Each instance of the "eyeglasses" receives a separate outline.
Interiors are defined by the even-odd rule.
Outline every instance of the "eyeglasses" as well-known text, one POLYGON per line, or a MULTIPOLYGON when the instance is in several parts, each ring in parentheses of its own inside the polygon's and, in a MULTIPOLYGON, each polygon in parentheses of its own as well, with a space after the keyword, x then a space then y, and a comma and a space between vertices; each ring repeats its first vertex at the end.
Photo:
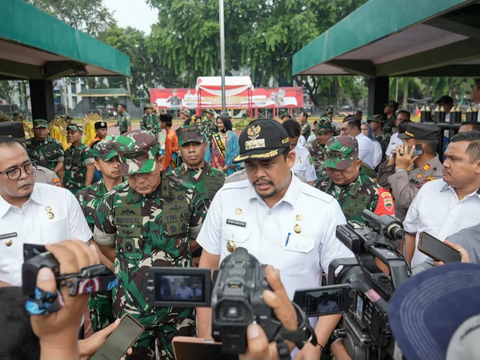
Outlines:
POLYGON ((31 174, 35 173, 37 169, 37 165, 34 163, 28 163, 22 167, 18 167, 5 172, 0 172, 1 175, 6 175, 9 180, 13 181, 18 180, 21 176, 22 171, 20 170, 23 168, 26 174, 31 174))

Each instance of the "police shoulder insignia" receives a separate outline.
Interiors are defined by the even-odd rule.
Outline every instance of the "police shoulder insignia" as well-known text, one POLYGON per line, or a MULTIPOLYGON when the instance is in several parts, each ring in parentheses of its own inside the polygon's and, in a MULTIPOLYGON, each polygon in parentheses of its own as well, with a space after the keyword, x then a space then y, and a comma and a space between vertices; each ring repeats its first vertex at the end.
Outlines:
POLYGON ((427 164, 423 167, 422 168, 422 169, 424 172, 430 169, 430 165, 428 164, 427 164))

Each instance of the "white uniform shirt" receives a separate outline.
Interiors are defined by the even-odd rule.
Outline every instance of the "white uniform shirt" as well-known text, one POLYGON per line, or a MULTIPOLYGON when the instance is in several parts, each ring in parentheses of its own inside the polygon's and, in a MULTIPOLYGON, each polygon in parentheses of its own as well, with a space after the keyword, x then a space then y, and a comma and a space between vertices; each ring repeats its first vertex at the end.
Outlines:
POLYGON ((402 140, 398 137, 398 132, 397 132, 393 134, 392 135, 390 138, 389 144, 385 153, 386 155, 390 157, 391 156, 393 151, 397 146, 402 144, 402 140))
POLYGON ((313 133, 308 137, 307 142, 307 143, 312 141, 316 140, 317 137, 316 137, 315 133, 313 133))
POLYGON ((227 241, 234 241, 236 248, 244 247, 263 264, 269 264, 280 270, 281 278, 288 295, 292 300, 295 290, 319 287, 322 282, 322 268, 327 274, 329 265, 334 259, 349 258, 355 255, 338 240, 335 234, 337 225, 346 223, 345 218, 337 201, 331 196, 324 193, 292 176, 292 180, 282 200, 270 209, 248 181, 225 184, 217 193, 212 203, 197 240, 200 245, 211 254, 220 255, 220 262, 231 253, 227 249, 227 241), (296 233, 294 229, 297 224, 301 233, 296 233))
POLYGON ((305 148, 301 146, 297 145, 294 150, 296 156, 295 163, 292 169, 293 172, 303 177, 308 182, 315 181, 317 178, 315 169, 314 164, 309 151, 305 148))
POLYGON ((373 168, 376 168, 381 162, 383 155, 381 145, 378 140, 374 140, 373 142, 374 154, 373 164, 373 168))
POLYGON ((10 205, 0 195, 0 280, 15 286, 22 286, 21 272, 23 261, 23 243, 29 243, 43 245, 76 238, 83 241, 88 241, 92 235, 79 204, 75 197, 66 189, 40 183, 35 183, 34 189, 28 201, 20 208, 10 205), (53 219, 49 218, 48 212, 53 213, 53 219), (7 246, 8 240, 12 242, 11 246, 7 246))
POLYGON ((419 234, 424 231, 443 241, 449 236, 465 228, 475 225, 479 223, 480 205, 480 196, 477 191, 467 196, 463 200, 459 201, 455 190, 449 186, 443 179, 438 179, 424 184, 410 206, 405 219, 404 224, 405 231, 409 233, 416 233, 416 243, 414 255, 411 264, 412 268, 425 261, 428 257, 417 250, 419 234))
POLYGON ((361 160, 372 168, 374 168, 373 164, 374 162, 374 150, 373 141, 362 133, 361 133, 356 136, 356 137, 359 147, 359 159, 362 159, 361 160))
POLYGON ((304 136, 302 135, 300 135, 297 143, 297 146, 301 146, 303 147, 306 143, 307 142, 304 136))

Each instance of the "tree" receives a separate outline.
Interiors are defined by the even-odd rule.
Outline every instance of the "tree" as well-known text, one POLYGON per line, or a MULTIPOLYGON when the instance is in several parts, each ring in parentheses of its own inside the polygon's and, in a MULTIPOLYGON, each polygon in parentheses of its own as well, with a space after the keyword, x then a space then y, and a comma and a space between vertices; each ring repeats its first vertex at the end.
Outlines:
POLYGON ((112 16, 112 13, 102 4, 102 0, 24 0, 28 3, 46 12, 73 27, 95 37, 115 25, 115 21, 112 16))
MULTIPOLYGON (((226 69, 237 70, 242 67, 250 67, 252 79, 256 84, 266 86, 271 78, 278 79, 285 78, 291 80, 292 62, 293 54, 366 1, 366 0, 230 0, 225 3, 225 51, 226 69)), ((190 84, 194 84, 197 77, 201 75, 207 76, 218 75, 220 71, 219 17, 218 0, 147 0, 149 4, 159 9, 159 19, 157 24, 152 27, 152 32, 146 43, 150 51, 162 54, 161 58, 162 64, 172 70, 175 75, 183 78, 190 84)), ((307 88, 314 104, 319 103, 317 95, 333 81, 328 79, 299 78, 295 79, 307 88)))
POLYGON ((16 89, 15 88, 15 83, 10 81, 0 81, 0 98, 4 99, 8 104, 12 104, 13 102, 13 97, 15 93, 16 89))
MULTIPOLYGON (((161 84, 167 87, 177 85, 171 71, 161 66, 160 57, 159 53, 154 51, 150 51, 147 47, 145 34, 141 31, 128 27, 126 28, 114 27, 101 34, 100 39, 111 46, 126 54, 130 57, 131 75, 131 87, 132 95, 136 95, 141 90, 148 93, 150 88, 154 88, 157 84, 161 84)), ((122 80, 119 85, 125 82, 122 80)))

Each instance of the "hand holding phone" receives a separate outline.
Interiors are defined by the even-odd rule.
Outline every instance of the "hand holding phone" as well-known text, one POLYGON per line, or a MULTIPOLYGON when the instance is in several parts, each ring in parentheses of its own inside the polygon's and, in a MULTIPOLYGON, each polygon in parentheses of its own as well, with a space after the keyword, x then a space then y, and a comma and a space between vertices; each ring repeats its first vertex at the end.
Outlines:
POLYGON ((437 239, 431 235, 426 232, 422 232, 419 237, 418 250, 428 256, 437 261, 444 262, 442 263, 458 262, 462 262, 462 257, 461 253, 452 247, 437 239))
POLYGON ((120 324, 116 330, 112 332, 105 342, 98 351, 89 358, 91 360, 119 360, 124 356, 129 348, 133 346, 145 329, 141 324, 130 315, 127 314, 122 317, 120 324))

